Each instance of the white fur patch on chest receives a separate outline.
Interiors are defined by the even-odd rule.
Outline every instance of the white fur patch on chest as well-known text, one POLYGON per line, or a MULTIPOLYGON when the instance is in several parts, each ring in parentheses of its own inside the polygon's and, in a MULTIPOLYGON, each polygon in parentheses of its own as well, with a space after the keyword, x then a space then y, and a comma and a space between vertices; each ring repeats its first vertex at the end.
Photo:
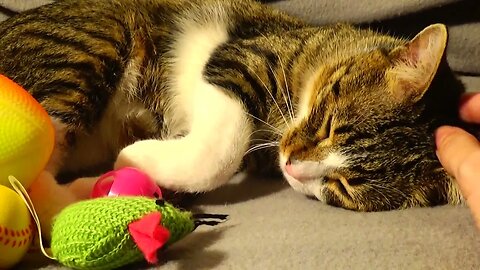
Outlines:
POLYGON ((228 40, 228 35, 227 24, 224 18, 226 15, 220 10, 211 11, 212 17, 208 20, 196 18, 194 14, 190 14, 191 18, 185 18, 177 22, 180 29, 176 34, 177 36, 170 49, 170 68, 171 72, 169 80, 169 89, 173 92, 172 109, 177 113, 181 113, 185 114, 187 123, 193 118, 191 107, 196 96, 196 93, 202 84, 206 83, 203 74, 204 68, 211 56, 214 50, 220 45, 228 40))

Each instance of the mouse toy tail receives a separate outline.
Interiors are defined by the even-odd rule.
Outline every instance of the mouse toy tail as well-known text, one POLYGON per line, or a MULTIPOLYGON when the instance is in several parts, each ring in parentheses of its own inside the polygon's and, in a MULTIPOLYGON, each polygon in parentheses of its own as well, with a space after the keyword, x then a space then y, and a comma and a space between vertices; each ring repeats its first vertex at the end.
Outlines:
POLYGON ((198 214, 193 214, 194 224, 194 228, 195 230, 198 226, 205 225, 210 226, 214 226, 224 222, 227 221, 229 216, 224 214, 207 214, 202 213, 198 214))

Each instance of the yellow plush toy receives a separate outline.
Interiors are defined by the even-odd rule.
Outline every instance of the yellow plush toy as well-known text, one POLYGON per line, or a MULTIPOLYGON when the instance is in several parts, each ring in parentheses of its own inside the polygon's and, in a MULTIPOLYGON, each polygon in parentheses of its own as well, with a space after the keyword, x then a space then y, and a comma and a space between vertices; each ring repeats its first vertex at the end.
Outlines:
POLYGON ((4 76, 0 75, 0 185, 9 186, 8 176, 13 175, 27 188, 38 176, 45 167, 52 153, 54 145, 54 128, 48 115, 38 102, 26 91, 21 87, 9 79, 4 76))
POLYGON ((0 265, 0 269, 8 268, 19 262, 27 251, 31 243, 34 233, 34 226, 29 211, 19 195, 16 192, 5 186, 0 185, 0 265))
POLYGON ((47 113, 31 95, 20 86, 4 76, 0 75, 0 269, 8 268, 19 262, 28 249, 33 237, 34 224, 27 208, 19 195, 12 190, 7 176, 12 175, 20 181, 24 187, 28 188, 41 173, 49 159, 54 147, 54 129, 47 113))

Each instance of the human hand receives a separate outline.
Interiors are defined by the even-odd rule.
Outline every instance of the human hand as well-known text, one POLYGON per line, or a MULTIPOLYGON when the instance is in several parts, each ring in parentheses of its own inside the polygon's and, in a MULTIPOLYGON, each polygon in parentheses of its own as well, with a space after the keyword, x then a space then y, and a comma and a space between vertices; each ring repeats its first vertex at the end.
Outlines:
MULTIPOLYGON (((480 228, 480 142, 472 135, 457 127, 444 126, 437 129, 436 134, 437 156, 447 172, 454 176, 466 201, 472 212, 473 216, 478 228, 480 228)), ((467 122, 480 124, 480 94, 469 94, 463 98, 460 108, 460 115, 463 120, 467 122)))

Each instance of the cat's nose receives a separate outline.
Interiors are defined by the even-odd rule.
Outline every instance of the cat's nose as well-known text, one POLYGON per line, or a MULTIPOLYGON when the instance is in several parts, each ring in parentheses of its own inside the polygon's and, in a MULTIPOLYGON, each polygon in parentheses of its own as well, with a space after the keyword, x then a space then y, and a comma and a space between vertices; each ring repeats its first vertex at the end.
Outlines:
POLYGON ((302 174, 298 167, 295 166, 295 164, 298 164, 298 161, 292 160, 289 159, 286 163, 285 168, 286 173, 291 176, 297 180, 301 182, 307 179, 302 175, 302 174))

